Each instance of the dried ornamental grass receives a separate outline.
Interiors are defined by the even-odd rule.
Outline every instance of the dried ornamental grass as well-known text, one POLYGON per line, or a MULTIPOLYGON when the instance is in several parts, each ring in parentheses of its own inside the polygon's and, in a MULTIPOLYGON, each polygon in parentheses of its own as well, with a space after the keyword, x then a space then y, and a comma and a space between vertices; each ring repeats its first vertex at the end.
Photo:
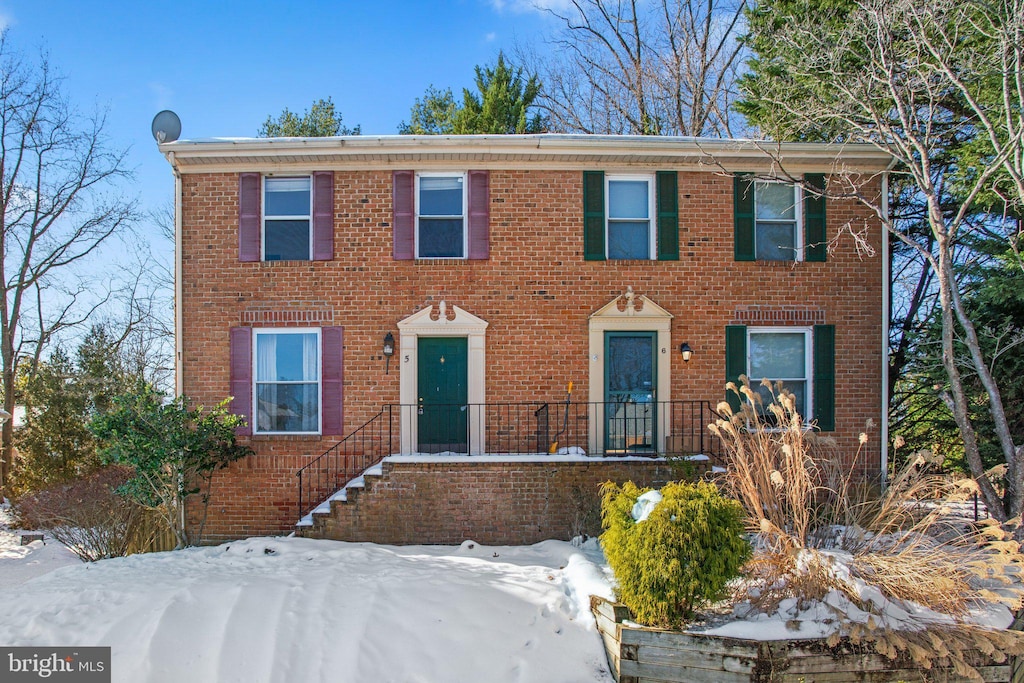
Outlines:
POLYGON ((972 480, 954 481, 931 474, 935 462, 929 453, 914 454, 882 494, 856 474, 868 438, 863 434, 858 452, 844 463, 834 441, 816 435, 796 411, 794 397, 780 385, 764 382, 773 400, 766 406, 744 376, 740 386, 727 385, 742 398, 740 411, 734 413, 727 402, 717 406, 723 417, 710 427, 725 445, 727 471, 722 484, 746 509, 748 529, 756 539, 754 558, 746 565, 746 579, 737 586, 737 597, 759 611, 773 613, 783 600, 794 599, 801 608, 817 602, 828 607, 834 627, 832 641, 847 636, 855 643, 867 643, 885 657, 908 656, 925 669, 939 663, 953 667, 961 676, 980 677, 970 663, 972 651, 981 651, 997 661, 1009 654, 1024 654, 1024 634, 979 626, 974 617, 986 604, 1000 603, 1015 611, 1022 605, 1024 558, 1011 530, 990 521, 967 527, 950 516, 948 504, 968 500, 976 490, 972 480))

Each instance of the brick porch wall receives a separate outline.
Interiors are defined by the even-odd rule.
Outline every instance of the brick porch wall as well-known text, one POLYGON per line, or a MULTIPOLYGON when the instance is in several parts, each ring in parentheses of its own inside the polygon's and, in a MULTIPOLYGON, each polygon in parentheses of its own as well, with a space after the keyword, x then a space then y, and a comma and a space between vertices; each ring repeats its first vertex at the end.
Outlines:
POLYGON ((489 545, 523 545, 550 539, 568 540, 579 534, 600 534, 600 487, 606 480, 621 483, 630 480, 642 486, 658 486, 680 477, 680 471, 659 460, 613 460, 590 463, 562 462, 482 462, 478 459, 453 459, 449 462, 384 462, 382 478, 367 477, 367 488, 351 493, 349 503, 334 503, 332 515, 303 535, 350 541, 368 541, 391 544, 458 544, 468 539, 489 545))

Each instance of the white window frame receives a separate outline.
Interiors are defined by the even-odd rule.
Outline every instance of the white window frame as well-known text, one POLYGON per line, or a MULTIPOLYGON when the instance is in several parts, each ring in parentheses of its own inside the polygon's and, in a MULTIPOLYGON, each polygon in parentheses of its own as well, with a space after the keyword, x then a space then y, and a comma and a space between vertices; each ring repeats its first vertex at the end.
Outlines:
POLYGON ((804 334, 804 349, 805 357, 804 378, 779 378, 773 377, 767 378, 773 382, 782 381, 785 388, 787 381, 801 379, 806 383, 804 412, 800 414, 805 423, 810 423, 813 415, 813 328, 805 326, 772 326, 756 327, 748 326, 746 342, 746 375, 755 389, 760 383, 763 377, 754 377, 751 373, 751 336, 755 334, 778 334, 785 333, 789 334, 800 333, 804 334))
MULTIPOLYGON (((793 189, 794 197, 794 214, 795 218, 794 253, 793 261, 805 261, 804 228, 803 203, 803 194, 801 185, 778 180, 767 180, 759 179, 753 181, 754 203, 754 244, 755 260, 767 260, 760 258, 757 252, 757 227, 759 222, 780 224, 793 222, 775 219, 759 220, 757 213, 757 193, 759 184, 773 184, 784 185, 793 189)), ((791 259, 778 260, 783 263, 791 259)))
MULTIPOLYGON (((414 194, 415 220, 415 252, 417 260, 441 260, 450 259, 467 260, 469 244, 468 235, 469 231, 468 202, 468 172, 464 171, 430 171, 415 173, 414 194), (453 178, 458 177, 462 179, 462 213, 460 217, 463 222, 462 239, 462 256, 425 257, 420 255, 420 181, 421 177, 436 177, 453 178)), ((431 216, 428 218, 456 218, 456 216, 431 216)))
POLYGON ((604 188, 604 214, 605 260, 657 260, 657 209, 655 193, 656 189, 655 176, 648 174, 606 174, 604 188), (648 186, 648 259, 612 259, 609 255, 609 228, 611 223, 617 221, 626 219, 610 219, 610 183, 615 181, 646 181, 648 186))
POLYGON ((292 174, 282 175, 266 174, 261 177, 261 221, 260 225, 261 239, 261 260, 266 262, 266 226, 267 220, 307 220, 309 228, 308 242, 309 246, 309 252, 306 260, 313 261, 313 195, 314 191, 313 178, 311 174, 292 174), (307 215, 280 215, 268 216, 266 210, 266 182, 268 180, 308 179, 310 188, 309 195, 309 211, 307 215))
POLYGON ((252 366, 251 370, 252 386, 252 402, 254 417, 252 427, 254 435, 321 435, 323 428, 323 361, 322 328, 264 328, 253 328, 252 335, 252 366), (262 334, 309 334, 315 333, 317 341, 317 364, 316 379, 318 399, 317 414, 317 431, 263 431, 259 429, 257 384, 309 384, 313 382, 297 381, 275 382, 258 382, 258 336, 262 334))

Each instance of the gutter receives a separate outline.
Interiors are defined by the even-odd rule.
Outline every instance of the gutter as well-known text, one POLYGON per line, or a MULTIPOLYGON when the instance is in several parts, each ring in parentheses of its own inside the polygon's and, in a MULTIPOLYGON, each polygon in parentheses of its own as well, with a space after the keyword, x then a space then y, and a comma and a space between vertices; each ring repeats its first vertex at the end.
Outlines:
POLYGON ((266 166, 267 162, 324 166, 359 163, 386 166, 418 160, 434 159, 457 164, 472 160, 503 164, 513 160, 534 164, 545 161, 575 168, 587 163, 615 164, 672 163, 723 170, 727 172, 777 169, 781 165, 794 169, 834 167, 838 164, 858 172, 880 172, 890 157, 870 144, 781 143, 759 140, 656 136, 601 136, 558 134, 529 135, 405 136, 400 135, 317 138, 203 138, 162 143, 159 147, 162 153, 176 152, 180 172, 200 171, 211 166, 266 166))

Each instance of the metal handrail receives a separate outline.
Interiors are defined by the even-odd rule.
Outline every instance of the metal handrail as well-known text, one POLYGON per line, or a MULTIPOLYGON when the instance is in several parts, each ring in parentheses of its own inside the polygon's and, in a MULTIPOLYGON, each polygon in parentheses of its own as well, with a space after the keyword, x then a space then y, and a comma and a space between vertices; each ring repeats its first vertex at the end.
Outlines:
POLYGON ((346 483, 370 467, 382 461, 384 457, 394 452, 394 430, 392 424, 392 406, 384 405, 380 412, 322 454, 305 465, 297 471, 298 485, 298 510, 300 519, 346 483))
POLYGON ((411 450, 469 452, 470 444, 486 453, 519 454, 540 454, 558 450, 578 448, 594 456, 627 455, 687 455, 699 453, 709 456, 713 462, 720 461, 723 454, 722 444, 706 427, 719 417, 709 400, 645 401, 641 399, 633 401, 605 402, 536 402, 426 405, 392 404, 383 406, 379 413, 297 472, 299 483, 299 514, 300 518, 350 480, 389 455, 411 450), (396 422, 411 427, 414 423, 420 432, 417 444, 401 444, 396 422), (433 433, 447 434, 449 439, 425 445, 423 431, 439 425, 443 428, 433 433), (601 430, 604 448, 595 453, 592 427, 601 430))

